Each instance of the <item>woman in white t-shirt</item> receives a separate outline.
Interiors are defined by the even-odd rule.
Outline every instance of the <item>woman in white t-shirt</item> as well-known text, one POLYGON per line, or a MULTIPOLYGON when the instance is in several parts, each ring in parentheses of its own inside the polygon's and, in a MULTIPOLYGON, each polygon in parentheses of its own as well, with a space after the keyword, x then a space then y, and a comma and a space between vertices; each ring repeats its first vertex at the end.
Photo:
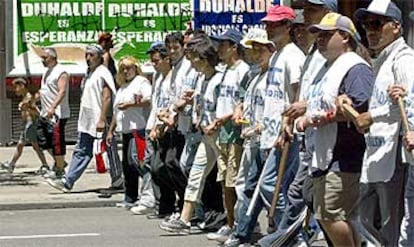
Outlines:
POLYGON ((128 56, 120 60, 118 69, 117 80, 119 87, 114 100, 113 113, 112 121, 106 139, 107 143, 111 143, 114 131, 122 132, 122 163, 125 185, 125 196, 124 201, 128 203, 135 203, 138 198, 138 178, 145 152, 145 133, 147 108, 149 107, 152 93, 152 87, 150 83, 145 77, 141 76, 142 72, 135 58, 128 56))

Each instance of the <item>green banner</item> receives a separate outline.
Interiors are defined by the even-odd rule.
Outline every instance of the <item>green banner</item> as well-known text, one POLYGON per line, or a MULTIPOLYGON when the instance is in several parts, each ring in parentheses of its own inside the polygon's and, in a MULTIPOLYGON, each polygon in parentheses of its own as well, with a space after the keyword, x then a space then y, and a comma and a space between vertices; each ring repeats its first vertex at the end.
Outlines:
POLYGON ((162 40, 169 31, 185 30, 192 17, 190 0, 80 0, 68 0, 64 1, 48 0, 15 0, 15 18, 17 25, 15 37, 17 52, 17 56, 37 46, 44 46, 65 47, 64 60, 80 59, 77 48, 83 45, 96 42, 100 33, 104 31, 110 32, 114 35, 115 47, 113 53, 116 60, 125 55, 133 55, 142 61, 148 59, 145 52, 152 42, 162 40))

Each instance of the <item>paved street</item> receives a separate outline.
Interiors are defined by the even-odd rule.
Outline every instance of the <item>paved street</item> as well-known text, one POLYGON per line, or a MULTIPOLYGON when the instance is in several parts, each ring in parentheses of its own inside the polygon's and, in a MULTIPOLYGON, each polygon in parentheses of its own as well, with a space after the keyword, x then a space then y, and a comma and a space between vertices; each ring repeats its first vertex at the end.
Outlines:
MULTIPOLYGON (((102 189, 108 187, 110 183, 109 174, 96 174, 93 160, 89 167, 75 186, 72 193, 64 194, 48 186, 44 178, 34 173, 40 165, 31 147, 26 147, 14 173, 10 174, 0 169, 0 247, 80 247, 84 246, 91 247, 95 246, 104 247, 108 246, 121 247, 167 247, 172 246, 183 247, 187 246, 191 247, 218 246, 216 242, 207 241, 205 234, 186 236, 171 236, 158 228, 160 220, 147 220, 145 216, 135 216, 123 209, 115 208, 115 203, 121 201, 123 196, 120 191, 108 198, 103 196, 102 189)), ((2 147, 0 151, 0 162, 8 160, 13 154, 15 147, 2 147)), ((263 211, 260 217, 263 232, 265 231, 266 219, 263 211)), ((74 147, 69 145, 66 160, 69 161, 74 147)), ((327 246, 324 242, 318 241, 312 246, 327 246)), ((50 163, 51 159, 47 156, 50 163)))
POLYGON ((40 247, 92 247, 96 246, 103 247, 115 246, 130 247, 167 247, 171 246, 184 247, 191 247, 218 246, 213 242, 209 242, 206 238, 204 234, 185 236, 177 236, 169 235, 158 228, 159 220, 147 220, 145 216, 136 216, 132 215, 126 210, 118 208, 85 208, 79 209, 30 210, 24 211, 0 211, 0 247, 29 247, 33 246, 40 247))

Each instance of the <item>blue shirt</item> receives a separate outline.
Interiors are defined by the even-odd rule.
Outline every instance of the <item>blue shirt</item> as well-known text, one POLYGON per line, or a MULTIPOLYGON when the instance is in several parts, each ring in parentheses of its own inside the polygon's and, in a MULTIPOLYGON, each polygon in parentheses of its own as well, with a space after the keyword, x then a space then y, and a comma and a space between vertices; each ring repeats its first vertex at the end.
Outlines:
MULTIPOLYGON (((360 173, 362 165, 364 153, 366 148, 365 143, 364 135, 359 133, 356 129, 355 125, 351 122, 338 122, 337 140, 334 149, 332 164, 337 163, 341 172, 347 172, 360 173)), ((375 79, 372 69, 364 64, 357 64, 350 69, 341 84, 339 90, 338 95, 346 94, 353 101, 353 108, 360 113, 368 111, 368 104, 372 91, 375 79)))

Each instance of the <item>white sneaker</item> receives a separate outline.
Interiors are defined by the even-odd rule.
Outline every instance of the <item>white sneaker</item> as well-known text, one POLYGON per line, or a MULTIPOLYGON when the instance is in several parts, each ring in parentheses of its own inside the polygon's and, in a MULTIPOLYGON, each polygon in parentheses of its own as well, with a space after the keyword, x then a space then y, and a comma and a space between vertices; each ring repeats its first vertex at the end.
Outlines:
POLYGON ((8 161, 4 162, 6 163, 1 163, 1 168, 7 170, 8 173, 13 173, 14 169, 15 169, 15 165, 13 165, 8 161))
POLYGON ((130 209, 131 212, 136 215, 144 215, 154 212, 154 210, 155 209, 151 208, 141 205, 137 205, 139 206, 135 206, 130 209))
POLYGON ((115 204, 117 205, 114 205, 118 208, 124 208, 128 210, 136 205, 133 203, 128 202, 124 201, 121 202, 115 204))
POLYGON ((166 217, 164 221, 167 222, 175 220, 179 220, 181 215, 180 212, 174 212, 176 213, 172 213, 170 216, 166 217))
POLYGON ((71 188, 66 187, 65 181, 62 177, 61 179, 48 179, 46 180, 50 186, 65 193, 70 193, 71 188))
POLYGON ((224 225, 216 232, 207 234, 207 239, 210 240, 215 240, 220 242, 223 243, 228 239, 232 231, 232 230, 228 225, 224 225))

